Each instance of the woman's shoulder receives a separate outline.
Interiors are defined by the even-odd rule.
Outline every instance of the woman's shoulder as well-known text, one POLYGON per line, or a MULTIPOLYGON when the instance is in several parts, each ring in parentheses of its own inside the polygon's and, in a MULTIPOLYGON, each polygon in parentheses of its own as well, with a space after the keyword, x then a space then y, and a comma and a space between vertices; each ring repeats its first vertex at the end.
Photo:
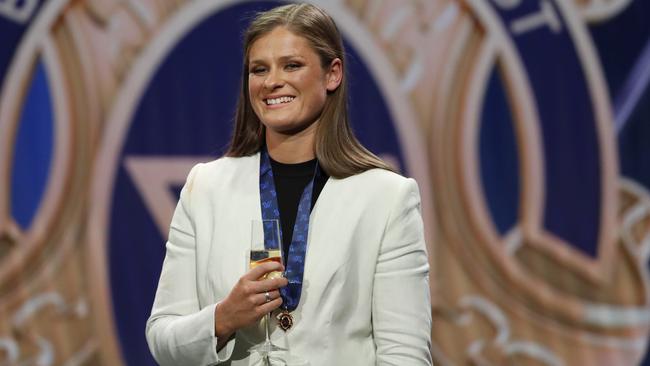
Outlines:
POLYGON ((410 202, 413 198, 415 203, 419 202, 419 188, 415 180, 411 178, 405 177, 395 172, 389 170, 377 168, 368 170, 363 172, 340 180, 335 180, 328 191, 329 195, 340 197, 338 201, 347 204, 353 201, 357 207, 365 207, 364 212, 377 216, 388 214, 393 210, 402 207, 410 202))
POLYGON ((413 178, 409 178, 395 172, 388 170, 379 168, 375 168, 363 172, 340 180, 339 181, 341 192, 349 192, 355 196, 355 199, 361 199, 365 197, 372 200, 376 200, 380 197, 382 201, 391 201, 393 197, 402 196, 406 194, 416 193, 419 194, 419 189, 417 183, 413 178))
POLYGON ((370 186, 377 186, 383 188, 398 188, 410 184, 408 183, 414 179, 405 177, 402 175, 386 169, 373 168, 347 178, 350 182, 367 184, 370 186))
POLYGON ((188 175, 186 185, 191 186, 202 185, 207 184, 211 185, 215 182, 222 181, 225 179, 231 179, 241 175, 248 175, 250 172, 257 171, 259 163, 257 154, 243 157, 230 157, 226 156, 215 159, 211 161, 198 163, 192 167, 188 175))
POLYGON ((201 168, 213 173, 221 173, 225 172, 229 173, 230 170, 235 170, 244 168, 258 162, 257 154, 253 155, 240 157, 235 157, 223 156, 208 162, 202 163, 203 167, 201 168))

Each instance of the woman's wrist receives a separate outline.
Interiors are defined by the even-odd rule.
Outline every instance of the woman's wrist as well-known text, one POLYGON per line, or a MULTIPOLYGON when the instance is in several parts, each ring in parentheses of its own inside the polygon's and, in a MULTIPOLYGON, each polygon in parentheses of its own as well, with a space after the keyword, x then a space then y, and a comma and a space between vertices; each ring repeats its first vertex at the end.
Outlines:
POLYGON ((215 329, 215 336, 220 339, 229 339, 230 337, 235 331, 229 324, 227 316, 224 316, 222 303, 218 303, 215 309, 215 317, 214 315, 215 323, 214 325, 215 329))

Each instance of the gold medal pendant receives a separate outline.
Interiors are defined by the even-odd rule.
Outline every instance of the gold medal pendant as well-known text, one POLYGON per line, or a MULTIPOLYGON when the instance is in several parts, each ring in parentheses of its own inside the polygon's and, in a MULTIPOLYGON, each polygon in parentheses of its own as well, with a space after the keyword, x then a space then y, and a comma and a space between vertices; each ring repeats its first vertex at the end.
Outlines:
POLYGON ((286 332, 288 330, 293 326, 293 317, 286 309, 282 311, 275 317, 278 321, 279 326, 282 330, 286 332))

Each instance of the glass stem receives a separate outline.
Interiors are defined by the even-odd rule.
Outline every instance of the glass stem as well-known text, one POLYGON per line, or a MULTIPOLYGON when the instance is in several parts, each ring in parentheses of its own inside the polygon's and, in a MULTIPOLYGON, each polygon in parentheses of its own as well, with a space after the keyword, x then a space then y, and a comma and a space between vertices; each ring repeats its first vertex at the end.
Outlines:
POLYGON ((269 333, 270 321, 270 313, 268 313, 264 316, 266 316, 266 324, 265 328, 266 340, 268 344, 270 341, 269 333))

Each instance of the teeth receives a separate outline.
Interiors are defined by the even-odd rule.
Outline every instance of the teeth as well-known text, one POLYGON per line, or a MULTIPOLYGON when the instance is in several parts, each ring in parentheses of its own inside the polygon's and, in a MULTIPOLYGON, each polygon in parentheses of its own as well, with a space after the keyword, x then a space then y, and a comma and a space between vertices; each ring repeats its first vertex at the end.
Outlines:
POLYGON ((271 99, 266 99, 266 104, 269 105, 274 105, 278 104, 291 102, 296 97, 292 97, 284 96, 286 97, 282 97, 271 99))

